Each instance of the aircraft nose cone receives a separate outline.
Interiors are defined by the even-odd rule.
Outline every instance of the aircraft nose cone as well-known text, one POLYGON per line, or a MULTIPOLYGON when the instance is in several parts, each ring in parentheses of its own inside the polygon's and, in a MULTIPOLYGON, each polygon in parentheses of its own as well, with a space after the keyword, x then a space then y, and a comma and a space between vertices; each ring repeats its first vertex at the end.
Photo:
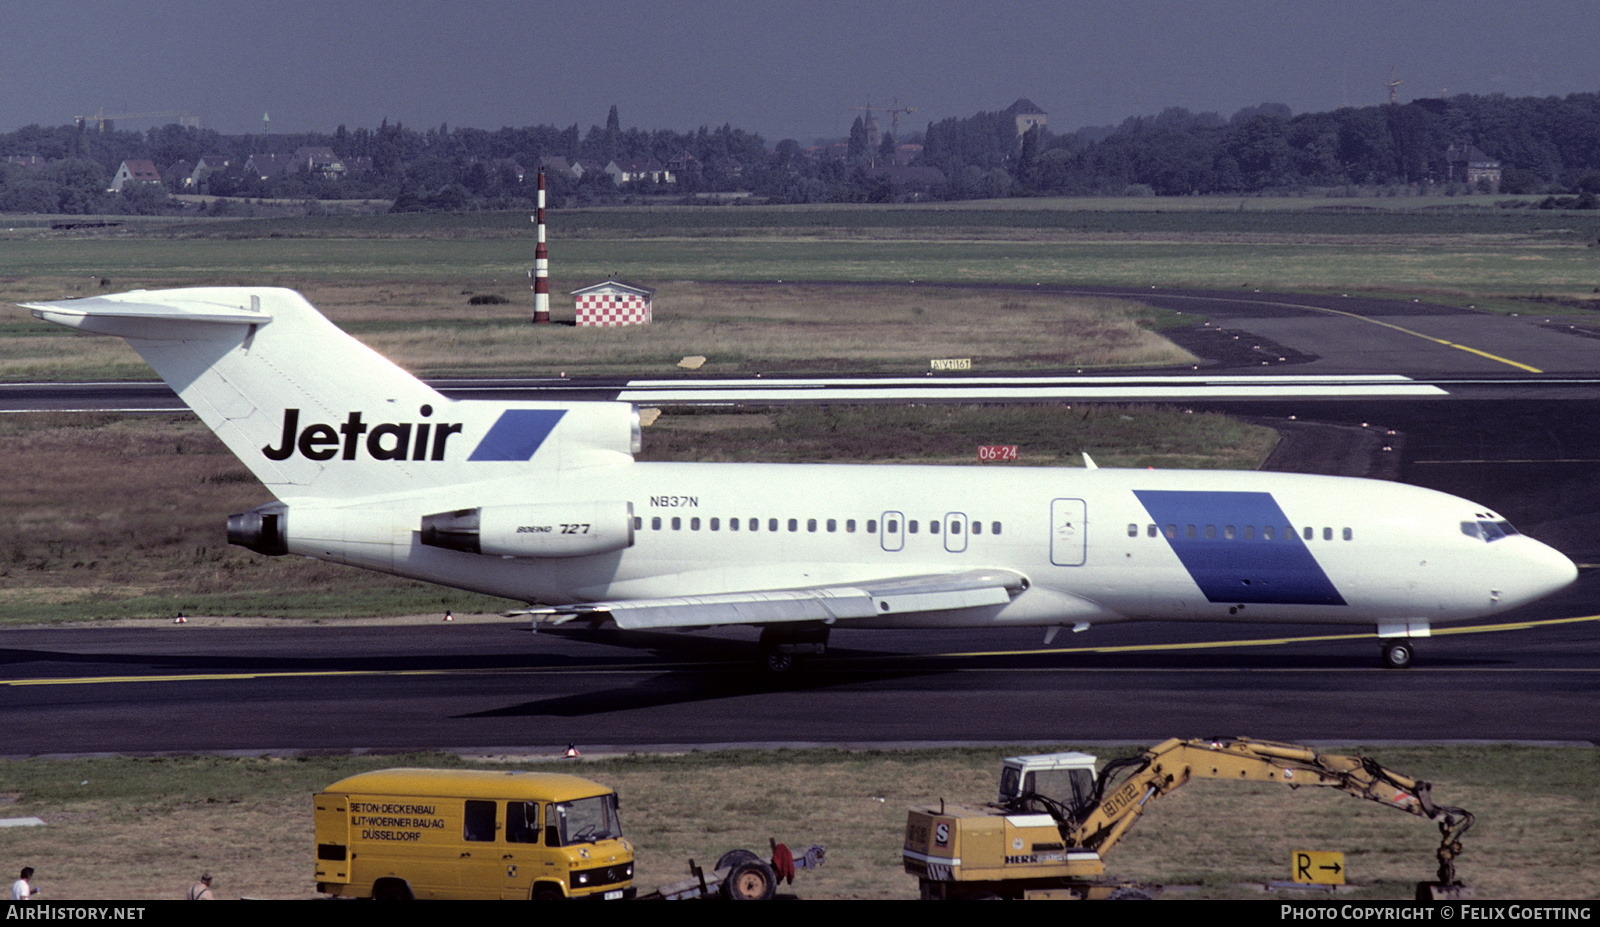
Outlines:
POLYGON ((1571 559, 1553 548, 1529 538, 1521 538, 1527 542, 1527 549, 1521 557, 1514 575, 1510 577, 1507 599, 1514 605, 1533 601, 1560 590, 1574 582, 1578 574, 1577 566, 1571 559))

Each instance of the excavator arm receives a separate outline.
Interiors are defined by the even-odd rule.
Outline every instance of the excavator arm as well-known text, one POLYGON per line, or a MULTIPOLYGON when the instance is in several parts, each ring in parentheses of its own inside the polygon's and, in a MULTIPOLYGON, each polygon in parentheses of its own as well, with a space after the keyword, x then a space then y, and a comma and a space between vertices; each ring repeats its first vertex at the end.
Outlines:
POLYGON ((1306 786, 1329 787, 1437 822, 1441 833, 1438 879, 1441 886, 1457 885, 1454 861, 1461 852, 1460 838, 1473 823, 1473 816, 1463 809, 1440 806, 1431 801, 1431 784, 1388 770, 1368 757, 1319 753, 1303 746, 1242 738, 1202 740, 1169 740, 1130 758, 1108 763, 1097 779, 1094 801, 1085 805, 1076 817, 1061 822, 1062 835, 1069 845, 1095 850, 1103 857, 1144 811, 1151 800, 1169 793, 1196 778, 1243 781, 1275 782, 1295 788, 1306 786))

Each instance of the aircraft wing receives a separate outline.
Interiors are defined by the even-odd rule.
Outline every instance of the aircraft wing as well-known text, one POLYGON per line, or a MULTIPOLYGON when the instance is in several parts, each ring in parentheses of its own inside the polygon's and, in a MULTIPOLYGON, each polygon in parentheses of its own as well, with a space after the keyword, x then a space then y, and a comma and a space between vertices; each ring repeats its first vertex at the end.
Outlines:
POLYGON ((1021 573, 1000 568, 891 578, 861 583, 668 598, 613 601, 521 610, 511 614, 534 616, 536 624, 553 625, 575 620, 613 620, 618 627, 629 630, 737 625, 760 625, 815 621, 827 622, 915 613, 1004 605, 1028 586, 1027 579, 1021 573))

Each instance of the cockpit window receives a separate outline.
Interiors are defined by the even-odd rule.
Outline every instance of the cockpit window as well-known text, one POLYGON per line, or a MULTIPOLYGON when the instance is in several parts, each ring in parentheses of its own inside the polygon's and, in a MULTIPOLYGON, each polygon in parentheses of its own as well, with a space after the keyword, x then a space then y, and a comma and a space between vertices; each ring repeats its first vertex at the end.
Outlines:
POLYGON ((1471 537, 1475 537, 1491 543, 1501 538, 1518 534, 1517 530, 1507 521, 1478 520, 1461 522, 1461 529, 1463 533, 1471 537))

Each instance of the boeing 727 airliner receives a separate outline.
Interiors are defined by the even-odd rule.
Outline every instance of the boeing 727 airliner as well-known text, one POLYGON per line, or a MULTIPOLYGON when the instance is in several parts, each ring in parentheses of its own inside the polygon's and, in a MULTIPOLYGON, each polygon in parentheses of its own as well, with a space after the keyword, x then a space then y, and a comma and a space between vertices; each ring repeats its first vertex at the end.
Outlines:
POLYGON ((824 647, 831 628, 1065 626, 1132 620, 1295 622, 1376 628, 1389 666, 1410 665, 1413 639, 1437 625, 1496 614, 1561 589, 1577 576, 1573 562, 1473 502, 1408 485, 1360 479, 1260 472, 635 462, 641 440, 637 412, 629 403, 450 400, 337 328, 297 292, 273 287, 167 289, 26 305, 37 317, 81 330, 124 337, 279 500, 228 518, 229 541, 265 555, 297 554, 520 600, 537 625, 609 621, 624 629, 759 626, 764 660, 776 670, 824 647))

